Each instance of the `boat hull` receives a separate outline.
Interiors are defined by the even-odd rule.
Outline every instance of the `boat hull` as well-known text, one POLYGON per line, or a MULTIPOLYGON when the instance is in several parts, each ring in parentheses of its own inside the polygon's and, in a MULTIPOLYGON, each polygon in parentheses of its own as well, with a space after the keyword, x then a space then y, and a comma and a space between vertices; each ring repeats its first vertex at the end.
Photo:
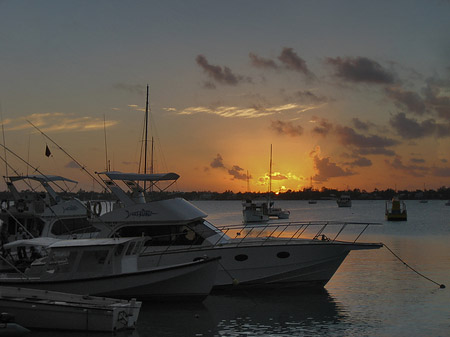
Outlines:
POLYGON ((192 262, 185 261, 168 267, 153 268, 148 271, 106 276, 63 280, 50 279, 0 278, 0 286, 27 287, 27 288, 47 290, 77 294, 84 294, 128 299, 135 298, 139 300, 157 299, 170 300, 192 300, 201 301, 208 295, 214 285, 218 263, 218 258, 192 262))
POLYGON ((243 286, 268 288, 272 287, 325 286, 334 274, 351 250, 370 249, 380 248, 383 244, 366 244, 333 242, 309 241, 302 243, 291 243, 287 242, 282 243, 250 244, 226 244, 212 248, 192 249, 173 251, 169 250, 159 257, 157 253, 140 256, 140 262, 144 265, 150 265, 156 261, 162 264, 169 264, 182 259, 191 259, 204 254, 208 256, 220 256, 221 260, 214 286, 215 289, 239 285, 243 286))

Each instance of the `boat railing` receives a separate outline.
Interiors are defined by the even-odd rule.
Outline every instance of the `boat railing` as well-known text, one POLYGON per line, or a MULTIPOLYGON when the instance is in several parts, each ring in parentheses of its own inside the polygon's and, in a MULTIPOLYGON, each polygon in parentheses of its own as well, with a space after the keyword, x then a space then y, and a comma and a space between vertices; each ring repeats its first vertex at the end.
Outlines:
POLYGON ((209 249, 212 247, 220 247, 225 243, 230 244, 230 238, 232 243, 237 246, 244 245, 250 241, 254 245, 264 245, 271 244, 274 239, 279 239, 278 244, 283 244, 287 245, 291 244, 295 241, 302 240, 306 243, 329 242, 345 242, 356 243, 369 227, 381 225, 381 223, 355 222, 315 221, 304 222, 270 223, 250 225, 230 225, 217 227, 222 233, 209 245, 204 245, 202 237, 204 233, 197 231, 198 236, 189 242, 181 243, 176 239, 186 234, 184 233, 173 233, 169 235, 163 235, 153 236, 140 254, 162 254, 179 250, 204 249, 209 249))
MULTIPOLYGON (((260 239, 262 245, 274 238, 278 239, 285 238, 288 245, 291 241, 301 239, 312 241, 327 241, 331 242, 340 241, 343 236, 346 236, 345 241, 355 243, 359 240, 368 227, 381 225, 381 223, 357 222, 316 221, 310 221, 306 222, 269 223, 262 224, 248 225, 232 225, 217 227, 226 235, 235 239, 239 239, 238 245, 249 239, 256 240, 260 239)), ((220 244, 220 240, 215 244, 220 244)))

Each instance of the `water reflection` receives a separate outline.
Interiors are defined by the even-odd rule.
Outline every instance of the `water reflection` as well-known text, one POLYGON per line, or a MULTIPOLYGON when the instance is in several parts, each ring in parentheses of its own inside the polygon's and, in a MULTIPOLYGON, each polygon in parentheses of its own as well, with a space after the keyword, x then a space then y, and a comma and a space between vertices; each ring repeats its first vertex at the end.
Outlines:
POLYGON ((332 328, 334 333, 338 325, 340 330, 344 327, 343 322, 346 317, 345 311, 329 294, 326 290, 312 291, 285 289, 267 291, 250 291, 234 290, 230 292, 216 293, 212 294, 201 304, 172 303, 166 304, 145 304, 141 313, 137 330, 140 336, 240 336, 244 335, 253 336, 259 335, 282 336, 291 336, 310 331, 320 335, 328 335, 332 328))

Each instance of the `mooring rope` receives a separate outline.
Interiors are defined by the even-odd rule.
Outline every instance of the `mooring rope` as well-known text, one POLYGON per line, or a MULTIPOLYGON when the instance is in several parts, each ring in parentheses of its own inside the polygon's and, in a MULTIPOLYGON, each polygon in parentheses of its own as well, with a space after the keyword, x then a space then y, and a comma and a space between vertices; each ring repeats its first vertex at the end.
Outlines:
POLYGON ((413 268, 404 261, 390 249, 387 245, 383 243, 384 247, 385 247, 401 262, 407 267, 420 276, 424 278, 437 285, 442 289, 446 288, 447 287, 443 284, 440 284, 437 282, 424 275, 413 268))

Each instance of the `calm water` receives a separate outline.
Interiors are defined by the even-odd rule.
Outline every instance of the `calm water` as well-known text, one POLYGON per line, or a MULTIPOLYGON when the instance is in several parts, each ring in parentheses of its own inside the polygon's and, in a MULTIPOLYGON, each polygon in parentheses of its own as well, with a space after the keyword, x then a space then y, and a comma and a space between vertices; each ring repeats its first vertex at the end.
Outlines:
MULTIPOLYGON (((291 210, 291 221, 318 220, 335 220, 379 222, 383 224, 368 230, 360 240, 385 243, 407 263, 428 277, 448 287, 444 290, 417 275, 396 259, 387 249, 351 252, 323 291, 310 292, 289 290, 264 292, 234 291, 211 295, 201 304, 168 304, 144 303, 136 331, 115 334, 119 336, 345 336, 450 336, 450 207, 444 205, 445 201, 430 201, 425 204, 414 201, 407 201, 408 221, 397 223, 384 221, 384 201, 353 201, 353 208, 337 208, 335 201, 319 201, 313 206, 304 201, 279 201, 276 205, 291 210)), ((208 220, 219 225, 241 223, 241 201, 199 201, 194 204, 209 214, 208 220)), ((105 334, 34 332, 32 336, 88 336, 111 335, 105 334)))

